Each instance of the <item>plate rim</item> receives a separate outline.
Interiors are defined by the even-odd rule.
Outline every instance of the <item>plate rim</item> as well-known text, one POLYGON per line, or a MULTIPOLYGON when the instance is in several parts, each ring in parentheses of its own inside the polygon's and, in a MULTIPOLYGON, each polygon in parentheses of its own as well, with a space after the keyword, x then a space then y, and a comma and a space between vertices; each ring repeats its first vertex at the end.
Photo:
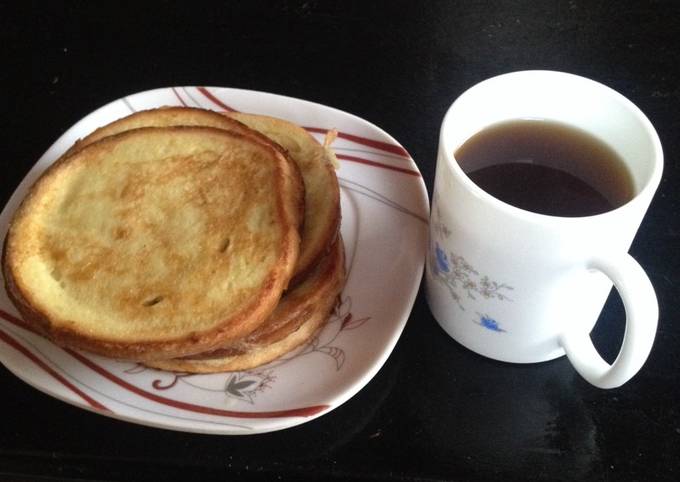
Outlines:
MULTIPOLYGON (((79 408, 115 419, 146 426, 182 432, 221 435, 244 435, 271 432, 294 427, 316 419, 334 410, 353 397, 371 381, 384 365, 394 349, 408 321, 418 294, 424 270, 425 254, 424 248, 420 262, 416 263, 417 268, 412 274, 409 292, 406 297, 405 308, 390 331, 389 339, 381 346, 379 357, 348 382, 346 388, 332 398, 324 408, 309 416, 288 416, 272 418, 250 419, 256 424, 243 431, 232 431, 227 428, 213 425, 213 421, 193 421, 185 425, 185 421, 168 414, 155 413, 151 418, 135 416, 131 414, 98 409, 75 397, 71 399, 50 388, 50 384, 44 386, 34 380, 31 376, 8 364, 4 358, 0 358, 0 362, 13 374, 30 386, 52 397, 79 408), (156 416, 170 421, 166 423, 155 420, 156 416), (205 425, 205 428, 193 424, 205 425)), ((122 101, 133 111, 127 100, 128 98, 157 95, 169 89, 173 90, 181 103, 185 105, 175 90, 188 88, 225 91, 242 96, 264 95, 274 97, 286 103, 298 103, 348 118, 353 123, 358 123, 363 127, 377 133, 393 145, 403 150, 403 154, 399 157, 416 173, 418 198, 415 205, 423 209, 424 225, 422 229, 426 231, 429 214, 429 198, 423 177, 414 159, 398 141, 383 129, 369 121, 349 112, 316 102, 285 95, 262 91, 230 87, 209 86, 173 86, 154 88, 126 95, 107 103, 85 115, 62 133, 36 161, 15 188, 2 210, 3 215, 28 182, 32 182, 43 171, 37 166, 51 156, 53 160, 48 165, 58 158, 53 152, 70 134, 79 130, 81 125, 93 117, 122 101)), ((137 411, 144 411, 138 407, 132 407, 137 411)))

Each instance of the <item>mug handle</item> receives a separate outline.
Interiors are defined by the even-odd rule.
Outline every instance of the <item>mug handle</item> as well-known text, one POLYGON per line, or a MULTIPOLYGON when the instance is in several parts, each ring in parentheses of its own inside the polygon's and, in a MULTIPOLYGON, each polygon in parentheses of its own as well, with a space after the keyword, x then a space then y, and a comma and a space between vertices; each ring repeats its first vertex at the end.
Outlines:
POLYGON ((615 361, 610 365, 599 355, 588 334, 575 328, 564 333, 561 337, 560 342, 576 371, 588 382, 600 388, 615 388, 621 386, 637 373, 648 357, 655 337, 658 320, 658 302, 652 285, 643 268, 628 254, 614 258, 604 256, 596 258, 589 263, 588 268, 601 271, 612 280, 623 302, 626 315, 625 333, 620 351, 615 361))

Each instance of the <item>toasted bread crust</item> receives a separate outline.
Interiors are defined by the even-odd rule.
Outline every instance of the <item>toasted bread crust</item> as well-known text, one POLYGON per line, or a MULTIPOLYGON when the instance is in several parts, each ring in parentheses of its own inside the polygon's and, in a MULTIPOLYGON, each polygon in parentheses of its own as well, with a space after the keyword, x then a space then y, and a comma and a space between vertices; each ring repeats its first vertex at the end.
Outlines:
POLYGON ((345 282, 344 247, 340 237, 328 255, 312 273, 299 285, 286 294, 276 309, 264 324, 250 335, 238 342, 219 349, 187 357, 145 362, 150 367, 174 371, 194 373, 207 373, 251 369, 269 362, 287 353, 310 339, 327 321, 345 282))
POLYGON ((98 128, 87 136, 75 142, 65 155, 69 156, 86 146, 103 138, 137 128, 150 127, 195 126, 224 129, 245 136, 274 148, 285 158, 288 164, 288 181, 291 185, 288 189, 296 199, 295 211, 290 214, 296 216, 301 229, 304 221, 305 198, 304 183, 298 165, 280 146, 256 130, 250 128, 241 122, 232 118, 210 110, 190 107, 166 106, 136 112, 98 128))
POLYGON ((301 282, 318 261, 329 252, 337 238, 341 221, 339 185, 335 171, 326 148, 317 142, 305 129, 285 120, 267 116, 245 113, 232 112, 225 114, 249 127, 259 131, 283 147, 298 165, 305 185, 305 218, 302 233, 302 244, 296 272, 290 286, 294 286, 301 282))
POLYGON ((332 247, 328 255, 324 257, 302 282, 284 294, 276 308, 265 322, 253 332, 244 338, 231 343, 211 352, 187 357, 192 358, 199 357, 203 358, 230 352, 244 352, 255 346, 263 346, 280 340, 296 329, 308 318, 318 311, 319 307, 325 300, 337 295, 344 285, 345 278, 344 257, 344 245, 340 237, 332 247))
POLYGON ((15 214, 5 241, 2 261, 8 295, 29 325, 60 345, 83 349, 107 356, 140 360, 184 356, 209 350, 232 340, 239 339, 256 329, 268 316, 274 308, 294 271, 299 251, 298 221, 295 215, 295 196, 291 194, 290 172, 287 161, 272 147, 235 133, 207 127, 166 127, 137 129, 107 137, 73 152, 55 162, 33 186, 15 214), (195 140, 207 137, 219 145, 246 145, 272 164, 274 195, 272 199, 275 205, 278 230, 275 260, 267 266, 267 273, 257 285, 226 317, 202 320, 202 324, 194 325, 189 317, 171 330, 154 331, 152 336, 143 325, 137 334, 102 332, 88 320, 64 318, 55 311, 53 306, 45 306, 45 299, 38 300, 35 295, 41 290, 22 270, 26 259, 26 251, 35 248, 33 242, 25 237, 26 229, 33 229, 31 217, 45 200, 42 198, 56 176, 66 175, 65 170, 78 168, 79 164, 88 162, 88 156, 103 155, 125 143, 134 143, 149 135, 156 136, 160 139, 188 138, 195 140))

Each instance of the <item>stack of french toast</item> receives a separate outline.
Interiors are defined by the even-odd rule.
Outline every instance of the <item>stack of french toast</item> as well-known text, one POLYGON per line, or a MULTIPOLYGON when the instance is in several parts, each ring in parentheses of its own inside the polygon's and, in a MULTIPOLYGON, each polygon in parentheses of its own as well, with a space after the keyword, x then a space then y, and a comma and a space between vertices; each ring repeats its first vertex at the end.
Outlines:
POLYGON ((100 128, 80 140, 42 174, 29 191, 14 216, 4 243, 2 264, 8 295, 30 328, 59 345, 121 359, 139 361, 151 367, 191 373, 204 373, 250 369, 274 360, 312 338, 328 320, 345 282, 344 246, 340 235, 340 201, 331 131, 322 145, 300 126, 278 118, 235 112, 223 113, 187 107, 166 107, 137 112, 100 128))

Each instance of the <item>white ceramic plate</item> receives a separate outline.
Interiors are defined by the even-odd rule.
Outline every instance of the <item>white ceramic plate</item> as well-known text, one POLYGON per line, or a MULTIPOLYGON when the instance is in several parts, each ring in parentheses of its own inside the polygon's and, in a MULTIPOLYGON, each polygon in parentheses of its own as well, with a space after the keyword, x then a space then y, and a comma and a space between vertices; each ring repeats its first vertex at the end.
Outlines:
POLYGON ((135 363, 120 361, 59 347, 25 329, 4 290, 0 290, 0 361, 13 373, 37 389, 76 406, 127 421, 181 431, 223 434, 245 434, 273 431, 301 424, 331 411, 357 393, 374 376, 387 359, 404 328, 417 293, 422 273, 427 237, 428 200, 424 183, 412 158, 391 136, 368 122, 350 114, 315 103, 272 94, 227 88, 179 87, 147 91, 119 99, 91 113, 63 134, 42 156, 16 190, 0 216, 0 232, 4 238, 10 218, 33 181, 76 140, 100 126, 135 111, 166 105, 197 106, 221 111, 236 110, 278 116, 302 125, 321 141, 327 129, 337 128, 339 135, 333 146, 342 165, 338 172, 341 187, 342 231, 347 253, 348 280, 340 305, 327 325, 311 343, 265 366, 249 371, 208 375, 186 375, 149 369, 135 363))

